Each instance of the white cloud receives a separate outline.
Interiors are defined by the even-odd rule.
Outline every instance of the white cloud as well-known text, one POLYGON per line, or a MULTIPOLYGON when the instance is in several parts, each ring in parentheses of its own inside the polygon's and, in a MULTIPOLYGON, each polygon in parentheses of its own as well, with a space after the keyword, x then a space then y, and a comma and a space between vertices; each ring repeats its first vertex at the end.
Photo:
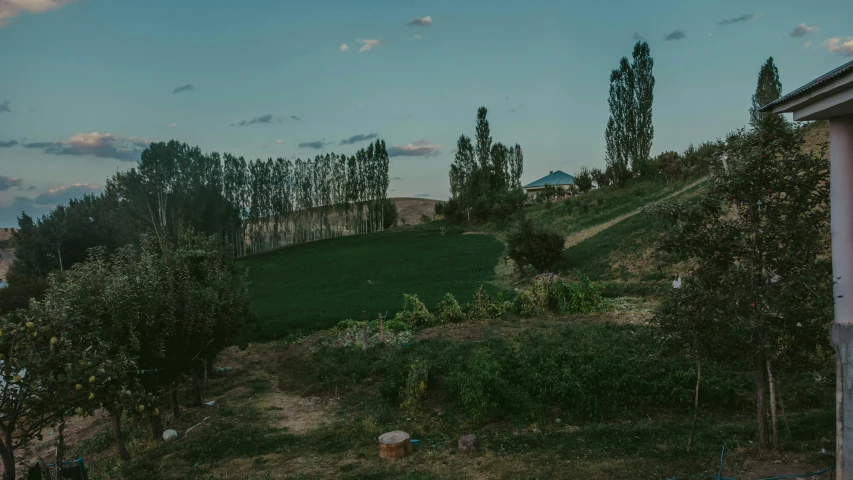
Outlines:
POLYGON ((713 33, 709 32, 708 35, 709 37, 713 36, 713 33))
POLYGON ((812 42, 811 41, 807 41, 806 43, 805 41, 804 47, 807 48, 811 47, 812 46, 812 42))
POLYGON ((403 146, 397 145, 390 146, 387 150, 389 157, 402 156, 418 156, 429 157, 439 154, 442 147, 442 145, 431 145, 426 139, 403 146))
POLYGON ((374 47, 380 45, 384 43, 384 41, 380 39, 357 39, 357 42, 363 44, 358 51, 363 52, 370 51, 374 47))
POLYGON ((813 31, 821 30, 818 28, 820 27, 808 26, 804 23, 799 23, 790 34, 791 37, 800 37, 805 35, 813 31))
POLYGON ((341 52, 346 52, 350 50, 350 48, 347 44, 343 43, 339 48, 341 52))
POLYGON ((432 16, 425 16, 423 17, 416 17, 407 23, 408 26, 427 26, 431 25, 432 21, 432 16))
POLYGON ((0 0, 0 28, 6 26, 11 20, 22 12, 34 14, 42 13, 58 8, 74 0, 0 0))
POLYGON ((411 37, 415 40, 420 40, 422 39, 422 35, 418 34, 416 34, 411 37))
POLYGON ((142 151, 152 142, 137 136, 126 138, 120 135, 105 133, 93 132, 91 133, 80 133, 70 137, 68 141, 50 142, 34 142, 22 144, 23 148, 40 149, 49 154, 60 155, 70 155, 74 156, 89 155, 102 158, 111 158, 124 161, 138 161, 142 151))
POLYGON ((281 145, 285 143, 285 141, 280 139, 275 142, 279 145, 281 145))
POLYGON ((853 37, 849 36, 844 39, 841 37, 830 38, 822 44, 826 46, 829 52, 845 56, 853 56, 853 37))
POLYGON ((168 126, 171 127, 176 127, 177 125, 177 123, 169 123, 168 126))

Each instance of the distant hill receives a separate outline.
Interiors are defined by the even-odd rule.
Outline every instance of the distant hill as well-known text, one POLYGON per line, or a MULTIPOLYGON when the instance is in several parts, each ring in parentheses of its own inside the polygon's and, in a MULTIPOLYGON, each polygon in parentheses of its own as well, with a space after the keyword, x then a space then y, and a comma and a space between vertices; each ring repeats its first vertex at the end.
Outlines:
POLYGON ((434 199, 403 197, 389 198, 395 203, 398 213, 397 225, 415 225, 423 223, 422 216, 427 215, 430 219, 434 219, 434 211, 435 205, 439 201, 434 199))

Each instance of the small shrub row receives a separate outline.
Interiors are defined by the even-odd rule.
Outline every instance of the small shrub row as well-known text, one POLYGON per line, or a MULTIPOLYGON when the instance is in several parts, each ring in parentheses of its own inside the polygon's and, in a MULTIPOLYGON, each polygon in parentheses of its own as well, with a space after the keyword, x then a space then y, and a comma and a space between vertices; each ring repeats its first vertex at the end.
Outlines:
POLYGON ((553 275, 540 275, 533 281, 529 287, 518 294, 512 304, 514 313, 522 317, 529 317, 539 315, 549 311, 561 314, 591 313, 601 309, 604 303, 601 291, 589 278, 579 271, 575 271, 574 275, 578 282, 566 282, 553 275))

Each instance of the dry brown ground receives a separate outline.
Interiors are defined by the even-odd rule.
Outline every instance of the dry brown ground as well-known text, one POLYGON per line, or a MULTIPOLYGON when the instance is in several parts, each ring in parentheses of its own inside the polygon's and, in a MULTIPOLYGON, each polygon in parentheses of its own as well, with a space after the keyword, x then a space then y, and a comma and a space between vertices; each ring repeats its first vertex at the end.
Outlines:
POLYGON ((439 200, 420 198, 396 197, 398 198, 389 198, 395 203, 398 213, 397 225, 416 225, 422 223, 422 215, 427 215, 430 219, 434 219, 434 211, 435 205, 439 200))

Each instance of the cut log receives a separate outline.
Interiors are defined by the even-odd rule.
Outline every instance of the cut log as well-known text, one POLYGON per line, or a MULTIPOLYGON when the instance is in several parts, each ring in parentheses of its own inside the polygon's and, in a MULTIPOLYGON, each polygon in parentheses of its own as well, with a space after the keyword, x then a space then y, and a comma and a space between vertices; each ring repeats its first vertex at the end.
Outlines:
POLYGON ((401 431, 394 431, 383 434, 379 438, 379 456, 382 458, 396 459, 406 457, 412 450, 412 446, 409 433, 401 431))
POLYGON ((461 452, 467 452, 472 451, 477 449, 478 443, 477 438, 474 434, 469 434, 461 437, 458 441, 458 450, 461 452))

